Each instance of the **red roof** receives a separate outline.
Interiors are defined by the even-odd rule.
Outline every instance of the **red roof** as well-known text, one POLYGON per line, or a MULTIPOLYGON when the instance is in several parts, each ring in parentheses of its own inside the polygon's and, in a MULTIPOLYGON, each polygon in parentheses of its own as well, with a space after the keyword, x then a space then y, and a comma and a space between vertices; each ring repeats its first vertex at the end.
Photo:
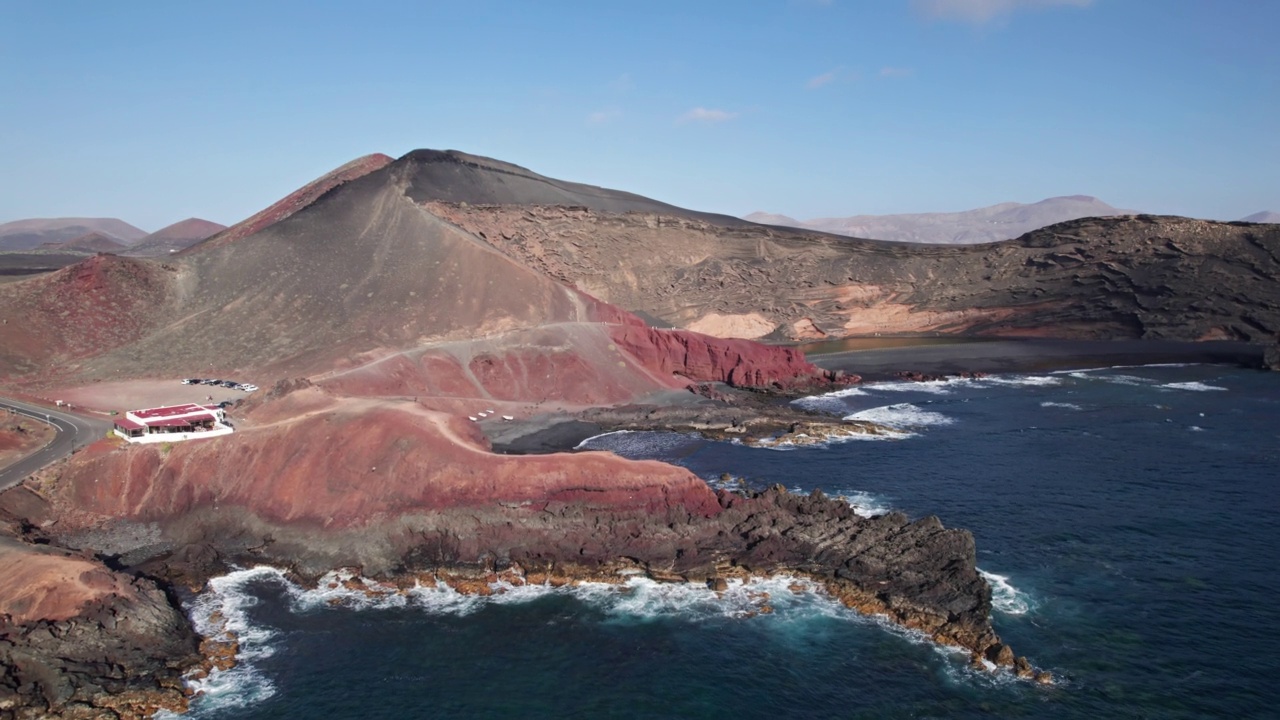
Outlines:
POLYGON ((145 425, 136 422, 126 417, 120 417, 115 420, 116 426, 126 430, 142 429, 146 427, 145 425))
POLYGON ((213 419, 207 416, 202 418, 165 418, 154 420, 149 420, 146 426, 155 427, 173 427, 188 426, 199 420, 213 419))
POLYGON ((203 406, 191 403, 181 405, 169 406, 133 411, 133 414, 137 417, 144 420, 149 420, 152 418, 163 418, 183 415, 205 411, 203 406))

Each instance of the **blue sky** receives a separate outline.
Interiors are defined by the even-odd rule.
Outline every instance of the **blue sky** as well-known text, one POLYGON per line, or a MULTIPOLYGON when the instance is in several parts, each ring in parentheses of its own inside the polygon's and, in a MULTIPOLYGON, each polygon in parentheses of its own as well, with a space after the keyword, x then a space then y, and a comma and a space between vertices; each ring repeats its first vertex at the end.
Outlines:
POLYGON ((0 219, 77 215, 119 217, 148 230, 194 215, 230 225, 347 160, 375 151, 397 156, 417 147, 453 148, 510 161, 547 175, 632 191, 687 207, 739 215, 760 209, 804 218, 872 213, 946 211, 1067 194, 1092 194, 1120 207, 1225 220, 1280 206, 1280 2, 1265 0, 815 0, 592 2, 318 2, 119 3, 0 0, 0 219))

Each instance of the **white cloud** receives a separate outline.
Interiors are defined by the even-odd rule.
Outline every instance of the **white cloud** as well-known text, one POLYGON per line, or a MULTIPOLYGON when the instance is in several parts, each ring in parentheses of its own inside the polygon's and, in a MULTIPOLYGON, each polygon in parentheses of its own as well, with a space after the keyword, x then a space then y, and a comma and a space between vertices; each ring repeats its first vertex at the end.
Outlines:
POLYGON ((879 75, 884 78, 903 77, 907 77, 914 74, 914 69, 903 67, 883 66, 879 71, 879 75))
POLYGON ((979 25, 1005 18, 1019 10, 1047 8, 1056 6, 1089 7, 1094 0, 910 0, 916 12, 930 19, 959 21, 979 25))
POLYGON ((696 107, 678 118, 678 122, 682 124, 686 123, 695 122, 709 124, 715 124, 722 123, 737 117, 738 113, 717 109, 711 109, 700 107, 696 107))
POLYGON ((816 89, 824 86, 832 82, 837 79, 839 73, 838 69, 834 69, 809 79, 806 83, 807 89, 816 89))
POLYGON ((590 113, 586 119, 586 123, 590 125, 600 125, 608 123, 621 117, 623 112, 617 108, 607 108, 590 113))

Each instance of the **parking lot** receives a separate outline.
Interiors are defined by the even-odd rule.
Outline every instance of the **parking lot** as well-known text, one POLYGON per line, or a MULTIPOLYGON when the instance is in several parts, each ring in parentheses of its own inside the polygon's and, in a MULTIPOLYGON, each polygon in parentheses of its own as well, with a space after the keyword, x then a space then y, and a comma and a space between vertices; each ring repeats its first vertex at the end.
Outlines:
POLYGON ((234 390, 238 390, 246 394, 258 391, 259 387, 251 383, 241 383, 237 381, 218 379, 192 378, 182 379, 181 384, 186 385, 195 385, 234 390))

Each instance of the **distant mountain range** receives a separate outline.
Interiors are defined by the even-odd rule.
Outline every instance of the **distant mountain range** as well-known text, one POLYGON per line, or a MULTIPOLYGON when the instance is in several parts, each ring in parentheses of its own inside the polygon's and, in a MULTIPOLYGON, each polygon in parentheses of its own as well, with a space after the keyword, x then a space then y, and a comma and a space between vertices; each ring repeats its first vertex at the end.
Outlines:
POLYGON ((114 218, 38 218, 21 220, 0 224, 0 251, 19 251, 32 250, 49 243, 62 243, 96 233, 123 245, 130 245, 146 236, 146 232, 121 220, 114 218))
POLYGON ((1033 230, 1061 222, 1087 217, 1102 217, 1138 214, 1137 211, 1116 208, 1094 197, 1082 195, 1049 198, 1032 204, 1009 202, 962 212, 883 215, 862 215, 840 218, 824 218, 802 221, 781 215, 758 212, 748 215, 743 219, 763 224, 809 229, 861 238, 924 243, 957 244, 971 244, 1013 239, 1033 230))
POLYGON ((1244 222, 1263 223, 1280 223, 1280 213, 1268 211, 1262 211, 1245 217, 1240 220, 1244 222))
POLYGON ((158 256, 182 250, 226 229, 224 225, 197 218, 190 218, 170 225, 150 234, 124 221, 114 218, 43 218, 19 220, 0 225, 0 252, 19 252, 89 254, 100 252, 119 253, 137 257, 158 256))
MULTIPOLYGON (((1049 198, 1032 204, 1009 202, 962 212, 877 215, 860 215, 848 217, 799 220, 780 214, 757 212, 747 215, 743 219, 759 224, 815 230, 859 238, 924 243, 955 244, 972 244, 1012 239, 1034 230, 1061 222, 1088 217, 1105 217, 1142 214, 1137 210, 1118 209, 1092 196, 1073 195, 1049 198)), ((1280 213, 1263 211, 1239 219, 1243 222, 1264 223, 1280 223, 1280 213)))

